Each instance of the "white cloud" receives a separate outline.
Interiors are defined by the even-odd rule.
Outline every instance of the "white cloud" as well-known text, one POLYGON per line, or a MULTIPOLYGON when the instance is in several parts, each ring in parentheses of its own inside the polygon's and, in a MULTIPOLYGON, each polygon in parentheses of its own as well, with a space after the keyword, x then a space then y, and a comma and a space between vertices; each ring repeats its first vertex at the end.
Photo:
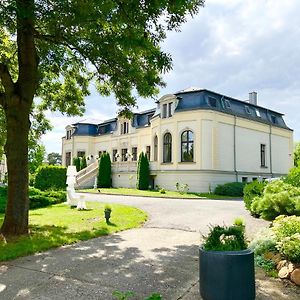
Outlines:
MULTIPOLYGON (((290 127, 295 129, 295 139, 300 140, 300 120, 298 116, 300 109, 300 58, 300 30, 298 13, 300 9, 300 1, 294 0, 285 1, 273 0, 207 0, 205 7, 200 9, 199 14, 182 26, 181 32, 177 33, 173 32, 169 33, 168 38, 162 46, 164 50, 171 53, 174 65, 173 70, 164 76, 167 86, 160 94, 172 93, 190 86, 199 86, 241 99, 246 99, 250 91, 256 90, 258 94, 259 104, 284 113, 286 122, 290 127)), ((99 97, 93 88, 91 96, 87 98, 86 105, 87 111, 85 117, 104 119, 114 117, 117 110, 113 97, 105 98, 99 97)), ((47 149, 55 149, 60 152, 60 138, 57 139, 58 134, 64 135, 64 127, 76 119, 62 118, 58 116, 53 119, 55 125, 55 130, 44 138, 47 149)), ((153 100, 140 99, 138 104, 140 110, 156 107, 153 100)))

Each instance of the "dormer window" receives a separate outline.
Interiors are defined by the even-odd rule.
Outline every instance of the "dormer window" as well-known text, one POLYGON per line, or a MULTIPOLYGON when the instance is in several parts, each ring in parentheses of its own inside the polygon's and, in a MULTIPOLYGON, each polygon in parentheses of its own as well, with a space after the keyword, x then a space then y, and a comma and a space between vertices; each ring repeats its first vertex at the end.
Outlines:
POLYGON ((72 134, 72 130, 67 130, 66 134, 66 138, 67 140, 71 139, 72 134))
POLYGON ((271 120, 273 124, 277 124, 277 120, 276 116, 272 115, 271 116, 271 120))
POLYGON ((122 123, 121 124, 121 134, 127 134, 129 131, 129 123, 128 122, 124 122, 122 123))
POLYGON ((172 117, 172 110, 173 102, 168 102, 170 103, 166 103, 162 105, 162 118, 167 118, 172 117))
POLYGON ((225 99, 227 100, 224 100, 225 108, 230 109, 231 109, 231 105, 229 100, 225 99))
POLYGON ((247 114, 251 114, 251 112, 249 108, 249 106, 245 106, 245 110, 247 114))
POLYGON ((255 109, 255 114, 256 112, 257 117, 261 117, 260 111, 257 109, 255 109))
POLYGON ((208 105, 212 107, 217 107, 217 99, 212 97, 208 97, 208 105))

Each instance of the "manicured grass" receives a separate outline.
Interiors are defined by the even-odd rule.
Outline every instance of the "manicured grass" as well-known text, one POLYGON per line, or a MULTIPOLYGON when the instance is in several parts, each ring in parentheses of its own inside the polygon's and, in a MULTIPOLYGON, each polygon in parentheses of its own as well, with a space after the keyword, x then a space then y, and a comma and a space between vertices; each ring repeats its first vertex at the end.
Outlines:
MULTIPOLYGON (((29 212, 30 220, 30 234, 29 236, 7 241, 0 240, 0 261, 8 260, 46 250, 51 248, 97 237, 132 228, 139 227, 146 221, 147 217, 146 213, 136 208, 122 205, 111 204, 112 211, 109 225, 106 224, 104 216, 104 204, 100 203, 89 202, 87 204, 88 210, 82 210, 72 209, 65 204, 59 204, 44 208, 33 210, 29 212)), ((0 213, 0 225, 2 224, 4 216, 0 213)))
POLYGON ((165 191, 165 194, 158 192, 160 191, 152 190, 142 190, 126 188, 102 188, 98 189, 87 189, 77 191, 79 192, 83 192, 94 193, 99 194, 100 189, 100 193, 107 194, 128 195, 137 196, 154 197, 169 198, 192 199, 227 199, 238 198, 240 197, 235 197, 223 196, 210 193, 182 193, 175 191, 165 191))

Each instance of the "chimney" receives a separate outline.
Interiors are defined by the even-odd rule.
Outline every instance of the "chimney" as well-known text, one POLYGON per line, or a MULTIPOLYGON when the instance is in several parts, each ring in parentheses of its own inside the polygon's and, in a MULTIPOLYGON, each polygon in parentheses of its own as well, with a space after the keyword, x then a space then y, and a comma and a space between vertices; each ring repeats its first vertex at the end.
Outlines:
POLYGON ((249 103, 252 104, 257 105, 257 92, 250 92, 249 95, 249 103))

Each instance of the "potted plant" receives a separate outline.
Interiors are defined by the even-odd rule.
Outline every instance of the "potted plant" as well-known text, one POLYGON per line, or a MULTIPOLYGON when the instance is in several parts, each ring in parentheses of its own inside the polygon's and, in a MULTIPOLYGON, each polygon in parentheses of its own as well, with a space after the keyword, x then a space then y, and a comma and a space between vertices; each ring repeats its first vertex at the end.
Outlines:
POLYGON ((204 300, 251 300, 255 299, 255 282, 254 259, 254 255, 253 251, 247 248, 247 243, 245 239, 245 226, 242 219, 236 219, 232 226, 217 226, 211 227, 209 234, 204 237, 204 242, 199 250, 199 258, 200 294, 204 300))
POLYGON ((112 210, 110 206, 106 205, 104 211, 106 221, 107 225, 109 222, 109 220, 111 216, 111 212, 112 210))

